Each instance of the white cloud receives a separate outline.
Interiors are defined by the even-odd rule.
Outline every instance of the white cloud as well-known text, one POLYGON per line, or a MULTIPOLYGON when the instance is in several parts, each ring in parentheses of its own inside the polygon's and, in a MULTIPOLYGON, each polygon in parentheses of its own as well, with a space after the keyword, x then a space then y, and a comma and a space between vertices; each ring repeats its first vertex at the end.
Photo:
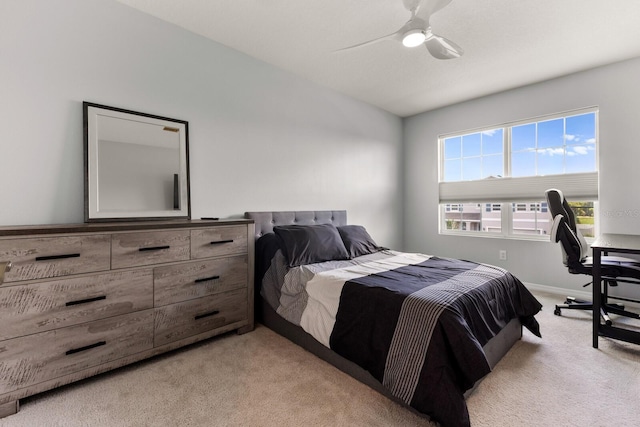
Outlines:
POLYGON ((487 130, 482 132, 483 135, 489 136, 493 136, 497 131, 497 129, 492 129, 494 130, 487 130))
POLYGON ((588 154, 589 150, 587 147, 583 146, 575 146, 574 148, 573 146, 573 151, 577 154, 581 155, 585 155, 588 154))
POLYGON ((564 152, 564 148, 548 148, 541 151, 541 154, 547 154, 551 156, 556 155, 563 155, 565 151, 564 152))
POLYGON ((566 134, 565 137, 566 140, 569 141, 574 141, 577 137, 579 141, 579 138, 575 135, 566 134))

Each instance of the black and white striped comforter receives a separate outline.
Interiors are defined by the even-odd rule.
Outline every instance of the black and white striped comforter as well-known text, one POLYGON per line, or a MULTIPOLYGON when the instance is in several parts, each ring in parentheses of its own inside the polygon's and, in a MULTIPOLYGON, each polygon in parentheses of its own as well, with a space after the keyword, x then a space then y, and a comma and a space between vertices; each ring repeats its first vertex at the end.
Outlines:
POLYGON ((538 336, 538 326, 533 316, 542 306, 517 279, 504 269, 466 261, 390 251, 383 251, 346 261, 334 261, 289 268, 281 253, 277 252, 263 278, 261 294, 281 316, 304 329, 321 343, 367 370, 398 398, 446 426, 470 425, 463 393, 491 370, 481 348, 512 319, 517 317, 538 336))

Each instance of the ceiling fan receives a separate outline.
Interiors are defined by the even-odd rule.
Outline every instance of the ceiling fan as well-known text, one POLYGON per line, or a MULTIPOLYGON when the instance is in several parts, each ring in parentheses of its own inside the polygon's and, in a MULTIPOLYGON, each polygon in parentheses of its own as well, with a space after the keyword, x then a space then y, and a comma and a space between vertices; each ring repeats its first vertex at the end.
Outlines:
POLYGON ((371 40, 337 50, 342 51, 350 49, 357 48, 387 40, 393 40, 401 42, 405 47, 416 47, 424 44, 432 56, 438 59, 451 59, 458 58, 463 55, 464 50, 452 41, 433 33, 429 21, 429 17, 449 4, 453 0, 402 0, 405 8, 411 12, 411 18, 396 32, 371 40))

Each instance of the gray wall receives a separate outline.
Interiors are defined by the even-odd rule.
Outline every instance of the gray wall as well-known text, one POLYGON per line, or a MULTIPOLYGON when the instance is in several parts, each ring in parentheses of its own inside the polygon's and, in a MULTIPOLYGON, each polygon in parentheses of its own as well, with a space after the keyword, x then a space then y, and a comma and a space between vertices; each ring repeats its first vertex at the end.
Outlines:
POLYGON ((640 145, 637 140, 640 130, 638 115, 640 111, 640 58, 607 66, 428 112, 405 119, 405 241, 407 250, 420 251, 464 258, 490 263, 508 268, 524 281, 554 287, 564 287, 581 291, 587 277, 569 275, 562 265, 559 245, 546 242, 438 235, 438 166, 437 139, 439 134, 486 126, 589 106, 599 106, 599 183, 601 232, 640 234, 640 191, 635 189, 640 181, 640 145), (508 250, 508 261, 499 261, 498 253, 500 249, 508 250))
POLYGON ((401 185, 402 120, 396 116, 321 87, 228 48, 111 0, 4 0, 0 2, 0 65, 2 134, 0 141, 0 179, 3 185, 0 207, 0 225, 71 223, 83 221, 82 100, 189 121, 192 209, 193 217, 207 216, 228 217, 242 215, 245 210, 348 209, 350 222, 365 225, 382 245, 400 247, 402 210, 401 185))

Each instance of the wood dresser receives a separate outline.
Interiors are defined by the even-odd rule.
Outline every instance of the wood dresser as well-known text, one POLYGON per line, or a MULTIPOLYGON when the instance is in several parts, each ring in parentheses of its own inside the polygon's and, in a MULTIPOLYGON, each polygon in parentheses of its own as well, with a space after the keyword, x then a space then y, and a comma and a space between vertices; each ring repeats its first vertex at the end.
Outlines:
POLYGON ((0 227, 0 265, 3 271, 7 262, 11 263, 7 272, 0 271, 0 418, 17 412, 19 399, 91 376, 229 331, 248 332, 254 329, 253 284, 254 262, 254 220, 190 221, 174 220, 17 227, 0 227))

